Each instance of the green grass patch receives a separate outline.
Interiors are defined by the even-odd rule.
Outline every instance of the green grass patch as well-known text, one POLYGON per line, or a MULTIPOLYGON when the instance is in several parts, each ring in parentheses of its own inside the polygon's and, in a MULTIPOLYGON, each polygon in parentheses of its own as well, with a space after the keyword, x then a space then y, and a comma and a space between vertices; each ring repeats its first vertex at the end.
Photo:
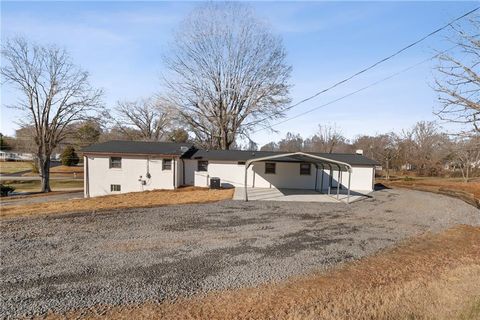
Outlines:
POLYGON ((24 171, 28 170, 32 170, 32 162, 14 161, 9 161, 5 162, 4 161, 0 162, 0 173, 3 174, 10 174, 24 171))

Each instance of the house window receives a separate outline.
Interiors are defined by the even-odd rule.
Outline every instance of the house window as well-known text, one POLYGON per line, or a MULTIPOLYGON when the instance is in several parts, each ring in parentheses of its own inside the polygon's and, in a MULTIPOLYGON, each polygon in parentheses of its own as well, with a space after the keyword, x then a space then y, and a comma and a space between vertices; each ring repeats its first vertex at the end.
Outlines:
POLYGON ((238 161, 238 163, 236 164, 241 165, 245 165, 246 162, 244 161, 238 161))
POLYGON ((208 161, 200 160, 198 162, 198 166, 197 170, 200 171, 206 171, 204 172, 208 171, 208 161))
POLYGON ((265 163, 265 174, 275 174, 276 172, 276 163, 267 163, 269 162, 265 163))
POLYGON ((301 163, 300 166, 300 175, 310 175, 311 173, 311 164, 309 163, 301 163))
POLYGON ((110 157, 110 168, 121 168, 121 162, 122 158, 120 157, 110 157))
POLYGON ((121 190, 121 185, 117 184, 111 184, 111 192, 120 192, 121 190))
POLYGON ((171 170, 172 162, 172 160, 170 159, 163 159, 162 166, 162 170, 171 170))

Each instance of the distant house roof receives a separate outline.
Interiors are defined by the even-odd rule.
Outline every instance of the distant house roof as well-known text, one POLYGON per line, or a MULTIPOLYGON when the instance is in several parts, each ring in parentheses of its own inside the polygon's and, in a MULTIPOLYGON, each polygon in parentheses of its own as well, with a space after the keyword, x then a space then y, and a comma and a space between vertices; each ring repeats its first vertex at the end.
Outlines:
MULTIPOLYGON (((204 150, 200 149, 191 157, 194 159, 213 160, 224 161, 246 161, 252 159, 265 157, 282 154, 290 153, 291 152, 275 151, 252 151, 230 150, 204 150)), ((313 155, 351 164, 352 165, 366 165, 370 166, 379 165, 376 161, 359 154, 333 153, 323 153, 305 152, 313 155)), ((298 162, 297 158, 284 157, 275 159, 275 161, 290 162, 298 162)))
POLYGON ((193 144, 187 143, 156 142, 134 141, 127 141, 115 140, 89 146, 82 149, 81 151, 86 154, 91 153, 105 153, 109 154, 114 153, 148 155, 165 155, 180 156, 184 154, 188 151, 193 148, 193 144))
MULTIPOLYGON (((272 151, 253 151, 231 150, 208 150, 195 148, 193 144, 187 143, 154 142, 132 141, 123 141, 116 140, 92 145, 81 150, 85 154, 93 153, 112 154, 149 155, 168 155, 181 157, 185 159, 196 159, 226 161, 246 161, 252 159, 266 157, 274 155, 285 154, 290 152, 272 151)), ((308 152, 310 154, 354 165, 362 165, 371 166, 378 165, 378 162, 358 154, 330 153, 318 153, 308 152)), ((299 162, 298 157, 284 157, 273 160, 284 162, 299 162)))

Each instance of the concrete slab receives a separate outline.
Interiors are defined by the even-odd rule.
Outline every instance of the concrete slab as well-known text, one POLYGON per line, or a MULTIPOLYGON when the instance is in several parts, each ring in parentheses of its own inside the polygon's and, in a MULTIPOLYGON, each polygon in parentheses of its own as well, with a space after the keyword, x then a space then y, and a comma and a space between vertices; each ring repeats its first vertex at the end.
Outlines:
MULTIPOLYGON (((282 201, 305 202, 320 202, 347 203, 348 196, 345 190, 340 191, 339 200, 336 196, 336 191, 334 188, 331 195, 326 194, 326 191, 323 193, 313 190, 298 189, 256 188, 248 188, 248 200, 251 201, 261 200, 266 201, 282 201)), ((245 200, 245 188, 241 187, 236 187, 234 193, 233 200, 245 200)), ((352 192, 350 196, 350 202, 357 201, 368 197, 367 193, 352 192)))

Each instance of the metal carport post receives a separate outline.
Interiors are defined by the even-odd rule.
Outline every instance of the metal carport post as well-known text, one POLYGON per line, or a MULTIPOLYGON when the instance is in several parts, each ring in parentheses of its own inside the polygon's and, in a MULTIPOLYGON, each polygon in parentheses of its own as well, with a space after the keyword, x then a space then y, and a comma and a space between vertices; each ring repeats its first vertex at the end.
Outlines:
POLYGON ((321 167, 321 182, 320 187, 321 185, 320 192, 322 194, 323 194, 323 190, 324 174, 324 166, 322 162, 321 167))
MULTIPOLYGON (((322 164, 324 163, 328 164, 330 168, 330 172, 332 172, 332 164, 338 165, 339 173, 339 177, 341 170, 341 165, 344 166, 350 175, 352 169, 351 165, 347 163, 310 154, 302 152, 295 152, 291 153, 281 154, 254 159, 250 159, 245 162, 245 177, 244 181, 245 201, 248 201, 248 169, 252 163, 262 161, 270 160, 287 157, 290 157, 301 156, 321 161, 316 161, 322 164)), ((339 180, 337 186, 337 198, 338 200, 339 186, 339 180)), ((303 161, 305 160, 300 158, 299 161, 303 161)), ((350 190, 348 190, 348 195, 350 195, 350 190)), ((330 193, 330 185, 329 187, 329 195, 330 193)), ((322 180, 323 178, 323 171, 322 173, 322 180)), ((322 189, 323 187, 323 181, 322 183, 322 189)), ((311 161, 313 163, 317 163, 312 161, 311 161)), ((349 186, 350 188, 350 181, 349 186)))
POLYGON ((338 165, 337 164, 338 170, 337 185, 337 201, 339 198, 340 185, 341 173, 341 167, 338 165))

